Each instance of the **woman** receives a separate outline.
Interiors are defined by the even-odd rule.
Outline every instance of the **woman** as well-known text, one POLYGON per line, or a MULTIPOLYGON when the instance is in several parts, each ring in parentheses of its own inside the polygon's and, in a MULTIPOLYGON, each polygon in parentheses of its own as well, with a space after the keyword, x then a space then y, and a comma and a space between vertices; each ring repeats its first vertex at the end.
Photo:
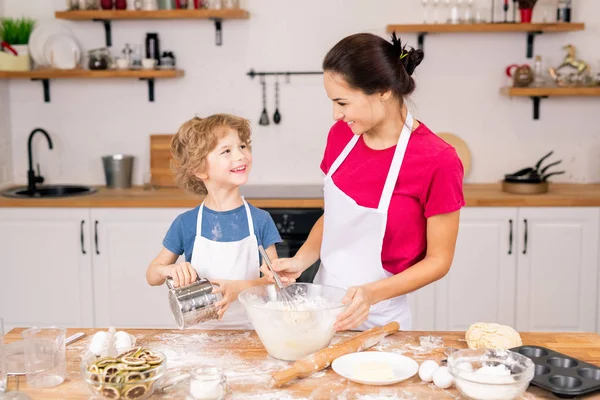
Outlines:
POLYGON ((415 90, 415 82, 411 76, 424 57, 422 50, 408 49, 393 34, 391 43, 373 34, 356 34, 343 39, 329 51, 323 62, 325 91, 333 103, 333 116, 336 122, 330 130, 321 168, 326 175, 324 182, 324 215, 314 226, 307 240, 294 257, 274 261, 274 270, 279 271, 284 281, 291 282, 320 257, 321 265, 314 282, 348 289, 344 301, 348 306, 335 323, 335 330, 355 329, 363 330, 397 320, 403 330, 411 330, 411 317, 406 295, 441 278, 448 272, 452 262, 458 230, 460 208, 465 204, 462 190, 463 168, 454 148, 435 135, 425 124, 413 119, 404 101, 415 90))

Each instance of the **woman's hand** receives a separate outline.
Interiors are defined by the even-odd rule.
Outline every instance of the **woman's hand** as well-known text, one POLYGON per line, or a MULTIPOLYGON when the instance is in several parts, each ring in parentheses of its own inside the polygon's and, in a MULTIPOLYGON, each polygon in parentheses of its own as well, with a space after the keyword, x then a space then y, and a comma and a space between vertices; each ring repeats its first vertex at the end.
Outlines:
POLYGON ((352 329, 358 327, 368 319, 369 311, 374 302, 372 292, 364 286, 359 286, 357 287, 350 287, 342 301, 343 304, 349 304, 345 311, 338 316, 334 325, 334 329, 337 331, 352 329))
MULTIPOLYGON (((272 266, 274 270, 278 273, 282 283, 293 283, 301 274, 304 270, 303 265, 298 259, 294 258, 283 258, 279 259, 272 260, 272 266)), ((260 269, 263 274, 267 277, 270 282, 274 282, 273 275, 267 265, 263 264, 260 269)))
POLYGON ((196 271, 189 262, 180 262, 182 263, 171 264, 157 267, 157 271, 158 271, 162 278, 166 279, 170 277, 175 288, 179 287, 183 287, 188 285, 192 283, 197 280, 197 275, 196 271))
POLYGON ((229 307, 231 303, 237 300, 239 294, 244 290, 249 287, 248 281, 236 280, 213 280, 210 282, 214 284, 213 293, 222 293, 222 299, 215 303, 219 320, 222 320, 222 317, 229 307))

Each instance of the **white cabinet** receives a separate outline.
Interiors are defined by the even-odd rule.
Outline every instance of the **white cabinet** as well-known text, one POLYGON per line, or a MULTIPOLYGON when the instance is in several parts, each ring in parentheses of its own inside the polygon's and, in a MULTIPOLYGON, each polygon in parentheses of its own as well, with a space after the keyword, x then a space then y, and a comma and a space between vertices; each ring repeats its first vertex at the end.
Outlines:
POLYGON ((519 243, 517 285, 517 330, 524 331, 596 331, 599 226, 600 214, 599 208, 520 208, 519 213, 519 243))
POLYGON ((161 249, 164 236, 176 216, 185 210, 167 208, 169 209, 92 209, 91 214, 94 233, 93 265, 96 318, 96 325, 100 327, 114 326, 118 327, 163 328, 177 328, 169 306, 166 286, 156 287, 149 286, 145 277, 147 266, 161 249))
POLYGON ((515 322, 515 284, 516 266, 515 261, 516 247, 515 226, 517 219, 517 210, 513 208, 462 208, 458 238, 453 263, 449 273, 435 284, 435 329, 459 331, 465 330, 473 323, 479 321, 493 321, 514 326, 515 322))
POLYGON ((521 331, 595 331, 598 313, 599 289, 598 285, 600 214, 600 208, 550 207, 509 207, 503 208, 464 208, 461 212, 461 219, 454 262, 448 275, 433 285, 435 304, 434 310, 436 330, 464 330, 474 322, 496 322, 510 325, 521 331))
POLYGON ((55 325, 69 327, 154 327, 176 328, 175 322, 169 308, 166 287, 150 287, 145 280, 146 267, 161 249, 163 238, 172 222, 182 209, 149 209, 25 208, 0 208, 0 242, 3 258, 0 280, 0 315, 8 326, 55 325))
POLYGON ((35 208, 0 208, 0 247, 2 255, 2 265, 0 269, 0 317, 3 317, 7 326, 55 325, 60 326, 92 327, 94 323, 92 292, 91 260, 89 209, 35 208))

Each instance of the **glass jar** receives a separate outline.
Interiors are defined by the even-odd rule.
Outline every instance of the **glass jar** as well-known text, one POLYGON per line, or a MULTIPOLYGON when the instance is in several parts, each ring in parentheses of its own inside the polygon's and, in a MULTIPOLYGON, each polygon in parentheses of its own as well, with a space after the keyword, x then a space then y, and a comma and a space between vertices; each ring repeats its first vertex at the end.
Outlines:
POLYGON ((109 68, 110 62, 110 53, 108 48, 102 48, 96 49, 88 51, 89 62, 88 60, 88 68, 91 70, 105 70, 109 68))
POLYGON ((240 3, 239 0, 222 0, 222 7, 225 9, 237 9, 240 7, 240 3))
POLYGON ((190 371, 190 375, 189 398, 196 400, 222 400, 229 393, 230 389, 226 381, 226 378, 222 369, 214 367, 201 367, 190 371))

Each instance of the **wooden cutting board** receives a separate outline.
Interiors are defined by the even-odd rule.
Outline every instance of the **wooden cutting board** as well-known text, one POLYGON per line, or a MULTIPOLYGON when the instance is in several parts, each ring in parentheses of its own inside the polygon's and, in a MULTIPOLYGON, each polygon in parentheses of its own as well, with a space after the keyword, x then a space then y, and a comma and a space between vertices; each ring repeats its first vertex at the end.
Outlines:
POLYGON ((152 177, 152 185, 160 187, 176 187, 173 176, 170 170, 170 161, 171 157, 170 148, 170 144, 173 134, 152 134, 150 137, 150 170, 152 177))

